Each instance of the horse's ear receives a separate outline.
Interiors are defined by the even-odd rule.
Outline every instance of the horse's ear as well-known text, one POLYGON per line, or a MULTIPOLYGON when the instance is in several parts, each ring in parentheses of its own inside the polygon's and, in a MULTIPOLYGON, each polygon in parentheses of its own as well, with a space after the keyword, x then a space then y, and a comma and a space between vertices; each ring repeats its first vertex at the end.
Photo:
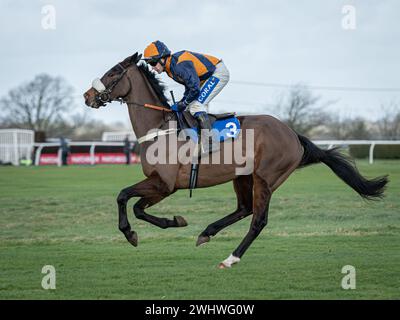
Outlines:
POLYGON ((137 51, 136 53, 135 53, 131 56, 131 60, 130 58, 132 64, 135 64, 136 62, 137 57, 138 53, 137 51))
POLYGON ((142 55, 143 54, 138 54, 138 52, 137 52, 131 56, 131 63, 133 64, 137 64, 140 59, 141 59, 142 55))

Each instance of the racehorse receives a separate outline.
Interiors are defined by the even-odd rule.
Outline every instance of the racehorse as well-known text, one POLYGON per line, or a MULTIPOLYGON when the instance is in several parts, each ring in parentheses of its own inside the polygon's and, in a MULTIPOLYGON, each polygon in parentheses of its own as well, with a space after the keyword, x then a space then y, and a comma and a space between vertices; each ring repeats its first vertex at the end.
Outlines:
MULTIPOLYGON (((253 164, 252 171, 247 174, 237 174, 238 162, 214 164, 200 163, 197 183, 197 187, 208 187, 232 181, 237 199, 237 208, 234 212, 211 224, 198 236, 197 246, 206 243, 222 229, 252 214, 249 230, 242 241, 229 257, 219 264, 219 268, 226 268, 238 262, 245 252, 267 224, 269 207, 272 194, 289 176, 295 170, 315 163, 324 163, 341 179, 362 197, 369 200, 382 198, 388 179, 384 176, 369 180, 363 177, 350 159, 340 153, 336 148, 327 150, 320 149, 307 138, 298 134, 278 119, 267 115, 247 115, 238 117, 241 128, 240 136, 245 139, 244 132, 251 129, 254 133, 254 154, 250 160, 253 164)), ((116 65, 104 74, 102 78, 94 81, 91 88, 83 94, 86 105, 96 109, 112 101, 121 101, 127 104, 132 127, 137 137, 147 137, 150 129, 163 128, 171 121, 176 120, 176 116, 169 108, 168 100, 164 94, 164 86, 141 60, 141 55, 136 53, 116 65)), ((171 219, 157 217, 146 213, 144 209, 154 205, 172 194, 179 189, 189 188, 190 163, 150 163, 145 155, 155 141, 151 139, 142 139, 141 150, 141 163, 146 179, 129 187, 122 189, 117 198, 119 217, 119 229, 133 246, 138 246, 138 234, 131 228, 127 216, 127 201, 134 196, 140 198, 133 206, 134 216, 162 228, 183 227, 188 224, 182 216, 175 216, 171 219)), ((220 144, 220 151, 222 155, 227 142, 220 144)))

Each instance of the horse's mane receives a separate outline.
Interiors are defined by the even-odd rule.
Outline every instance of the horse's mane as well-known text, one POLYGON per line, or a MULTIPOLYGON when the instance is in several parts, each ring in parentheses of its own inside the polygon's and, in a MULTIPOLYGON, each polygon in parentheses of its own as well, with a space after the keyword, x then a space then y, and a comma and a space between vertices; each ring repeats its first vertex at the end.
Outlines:
POLYGON ((164 106, 169 108, 168 98, 165 96, 164 92, 166 88, 165 84, 159 79, 157 78, 156 74, 151 71, 147 66, 146 64, 142 63, 138 64, 139 69, 144 75, 147 79, 157 95, 163 105, 164 106))

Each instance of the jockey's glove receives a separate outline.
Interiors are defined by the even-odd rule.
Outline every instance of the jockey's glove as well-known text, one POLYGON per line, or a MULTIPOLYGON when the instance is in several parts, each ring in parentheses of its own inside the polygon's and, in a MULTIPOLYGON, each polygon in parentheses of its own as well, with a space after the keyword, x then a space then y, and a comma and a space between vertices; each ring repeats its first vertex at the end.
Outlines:
POLYGON ((187 105, 185 102, 181 101, 180 101, 176 103, 171 106, 171 110, 175 111, 176 112, 181 112, 186 109, 187 105))

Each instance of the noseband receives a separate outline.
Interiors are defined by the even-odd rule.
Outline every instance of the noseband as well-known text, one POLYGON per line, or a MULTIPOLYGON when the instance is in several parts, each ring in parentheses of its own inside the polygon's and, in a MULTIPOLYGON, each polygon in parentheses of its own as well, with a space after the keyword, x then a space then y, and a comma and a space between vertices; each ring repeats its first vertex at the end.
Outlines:
POLYGON ((98 92, 95 96, 95 99, 96 103, 99 107, 104 105, 105 107, 106 103, 112 102, 111 96, 110 96, 113 90, 118 83, 119 83, 126 73, 128 69, 126 69, 119 63, 117 66, 122 70, 118 77, 112 81, 108 88, 105 88, 104 84, 102 83, 100 79, 95 79, 93 82, 93 88, 98 92), (98 87, 100 86, 101 88, 98 87))

